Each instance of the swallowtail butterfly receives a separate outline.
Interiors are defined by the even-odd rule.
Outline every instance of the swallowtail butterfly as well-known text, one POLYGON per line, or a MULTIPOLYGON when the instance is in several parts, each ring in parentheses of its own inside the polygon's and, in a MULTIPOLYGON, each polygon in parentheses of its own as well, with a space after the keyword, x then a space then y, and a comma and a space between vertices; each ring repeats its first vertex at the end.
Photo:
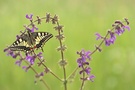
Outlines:
POLYGON ((10 50, 15 51, 23 51, 27 52, 32 51, 35 49, 37 49, 41 48, 43 52, 42 46, 43 47, 46 42, 51 38, 53 37, 53 35, 47 32, 29 32, 29 31, 26 33, 21 35, 9 48, 10 50))

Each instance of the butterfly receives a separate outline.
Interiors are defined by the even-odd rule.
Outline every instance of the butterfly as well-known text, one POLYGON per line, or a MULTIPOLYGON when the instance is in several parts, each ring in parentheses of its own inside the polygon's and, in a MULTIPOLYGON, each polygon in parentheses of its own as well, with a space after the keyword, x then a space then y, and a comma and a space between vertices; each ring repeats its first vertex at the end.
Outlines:
POLYGON ((12 51, 26 51, 24 52, 34 51, 36 49, 40 49, 38 48, 42 49, 43 52, 43 48, 42 48, 49 39, 53 37, 54 36, 50 33, 46 32, 32 32, 28 31, 28 32, 21 35, 17 38, 17 40, 8 48, 12 51))

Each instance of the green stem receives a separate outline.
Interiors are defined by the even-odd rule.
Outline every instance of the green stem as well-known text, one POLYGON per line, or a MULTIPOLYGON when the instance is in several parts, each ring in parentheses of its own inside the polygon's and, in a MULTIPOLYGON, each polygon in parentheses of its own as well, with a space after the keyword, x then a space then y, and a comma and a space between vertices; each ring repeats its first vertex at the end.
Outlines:
MULTIPOLYGON (((63 82, 63 80, 62 80, 54 73, 45 65, 39 57, 38 58, 38 59, 43 66, 48 69, 50 73, 60 81, 63 82)), ((33 53, 36 55, 34 51, 33 53)))

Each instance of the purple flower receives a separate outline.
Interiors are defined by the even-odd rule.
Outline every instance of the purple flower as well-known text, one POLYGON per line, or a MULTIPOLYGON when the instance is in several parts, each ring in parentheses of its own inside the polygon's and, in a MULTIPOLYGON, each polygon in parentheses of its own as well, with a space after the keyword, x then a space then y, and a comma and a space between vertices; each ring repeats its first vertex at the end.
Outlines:
POLYGON ((32 28, 31 30, 28 26, 24 26, 26 29, 27 30, 31 32, 32 32, 32 28))
POLYGON ((79 67, 81 67, 86 64, 87 65, 89 65, 89 62, 86 62, 86 59, 82 57, 83 58, 78 58, 77 61, 79 67))
POLYGON ((23 69, 27 72, 28 71, 28 67, 27 66, 23 66, 22 69, 23 69))
POLYGON ((22 60, 18 60, 14 63, 17 64, 19 66, 21 66, 22 60))
POLYGON ((105 39, 105 44, 106 46, 110 46, 110 44, 113 43, 109 40, 111 39, 105 39))
POLYGON ((126 30, 130 31, 130 27, 128 25, 126 26, 122 26, 123 29, 128 29, 126 30))
POLYGON ((129 32, 130 31, 130 27, 127 25, 128 26, 123 25, 122 27, 116 27, 115 32, 116 34, 120 35, 124 33, 124 32, 126 28, 129 32))
POLYGON ((105 44, 106 46, 110 46, 112 43, 113 45, 116 39, 115 33, 111 32, 110 33, 110 38, 106 38, 105 40, 105 44))
POLYGON ((33 25, 31 30, 29 31, 32 32, 36 32, 33 30, 38 30, 38 28, 34 25, 33 25))
POLYGON ((44 76, 44 72, 42 72, 41 71, 40 76, 44 76))
POLYGON ((90 74, 91 70, 90 66, 89 68, 89 63, 91 58, 90 57, 91 52, 89 51, 85 51, 84 49, 79 52, 77 52, 78 56, 79 54, 80 56, 77 60, 78 65, 80 69, 81 69, 79 73, 80 75, 83 74, 84 75, 83 78, 79 78, 84 81, 87 80, 93 81, 94 75, 93 76, 90 74))
POLYGON ((94 82, 94 80, 92 80, 96 77, 93 75, 91 75, 86 79, 89 80, 92 82, 94 82))
POLYGON ((118 27, 117 29, 116 27, 115 33, 119 35, 123 34, 124 31, 126 31, 122 28, 118 27))
POLYGON ((32 64, 33 65, 36 58, 36 56, 34 54, 33 56, 27 55, 26 58, 27 61, 31 63, 29 64, 32 64))
POLYGON ((84 72, 88 74, 86 75, 89 75, 91 70, 91 68, 90 67, 86 67, 85 69, 80 71, 80 75, 81 74, 84 72))
POLYGON ((86 73, 89 74, 90 74, 91 68, 89 67, 88 66, 85 70, 86 73))
POLYGON ((43 59, 42 52, 40 52, 36 55, 41 59, 43 59))
POLYGON ((89 59, 90 61, 90 53, 92 52, 83 50, 81 52, 81 56, 85 59, 89 59))
POLYGON ((33 18, 33 14, 29 14, 31 15, 26 14, 26 18, 30 20, 33 20, 32 16, 33 18))
POLYGON ((89 62, 85 61, 88 59, 90 60, 90 53, 92 52, 83 50, 80 52, 78 52, 76 53, 80 55, 80 58, 77 59, 78 66, 81 67, 84 65, 89 65, 89 62))
POLYGON ((7 48, 3 50, 5 51, 3 52, 7 52, 7 55, 12 57, 15 58, 20 54, 18 53, 16 53, 7 48))
POLYGON ((36 32, 34 31, 39 29, 34 25, 32 25, 32 28, 30 28, 26 26, 23 27, 27 28, 25 29, 31 32, 36 32))
POLYGON ((114 33, 112 32, 110 32, 110 38, 114 40, 116 39, 116 37, 114 33))
POLYGON ((95 34, 97 38, 95 39, 97 40, 102 39, 102 36, 98 33, 95 34))
POLYGON ((111 44, 114 44, 114 42, 116 39, 116 37, 114 33, 112 32, 110 32, 110 40, 111 44))
POLYGON ((10 56, 14 57, 14 52, 10 50, 9 49, 7 55, 10 56))

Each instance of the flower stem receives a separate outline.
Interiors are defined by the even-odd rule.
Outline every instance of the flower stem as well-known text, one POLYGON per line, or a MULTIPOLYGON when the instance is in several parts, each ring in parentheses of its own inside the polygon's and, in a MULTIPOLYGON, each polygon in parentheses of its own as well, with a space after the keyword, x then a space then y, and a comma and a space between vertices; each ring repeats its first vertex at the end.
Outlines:
POLYGON ((85 78, 84 80, 85 76, 85 73, 83 71, 83 75, 82 82, 80 90, 84 90, 83 89, 85 82, 85 78))
MULTIPOLYGON (((63 65, 62 68, 63 68, 64 78, 64 86, 65 90, 67 90, 67 86, 66 73, 65 65, 63 65)), ((62 49, 61 51, 61 58, 64 63, 64 54, 62 49)), ((59 39, 60 48, 62 48, 63 47, 61 39, 59 39)), ((61 31, 59 30, 58 29, 58 34, 61 35, 61 31)), ((57 23, 58 28, 60 26, 58 20, 57 23)))
MULTIPOLYGON (((48 69, 50 73, 60 81, 63 82, 63 80, 62 80, 54 73, 45 65, 39 57, 38 58, 38 59, 43 66, 44 67, 48 69)), ((34 51, 33 53, 36 55, 34 51)))

